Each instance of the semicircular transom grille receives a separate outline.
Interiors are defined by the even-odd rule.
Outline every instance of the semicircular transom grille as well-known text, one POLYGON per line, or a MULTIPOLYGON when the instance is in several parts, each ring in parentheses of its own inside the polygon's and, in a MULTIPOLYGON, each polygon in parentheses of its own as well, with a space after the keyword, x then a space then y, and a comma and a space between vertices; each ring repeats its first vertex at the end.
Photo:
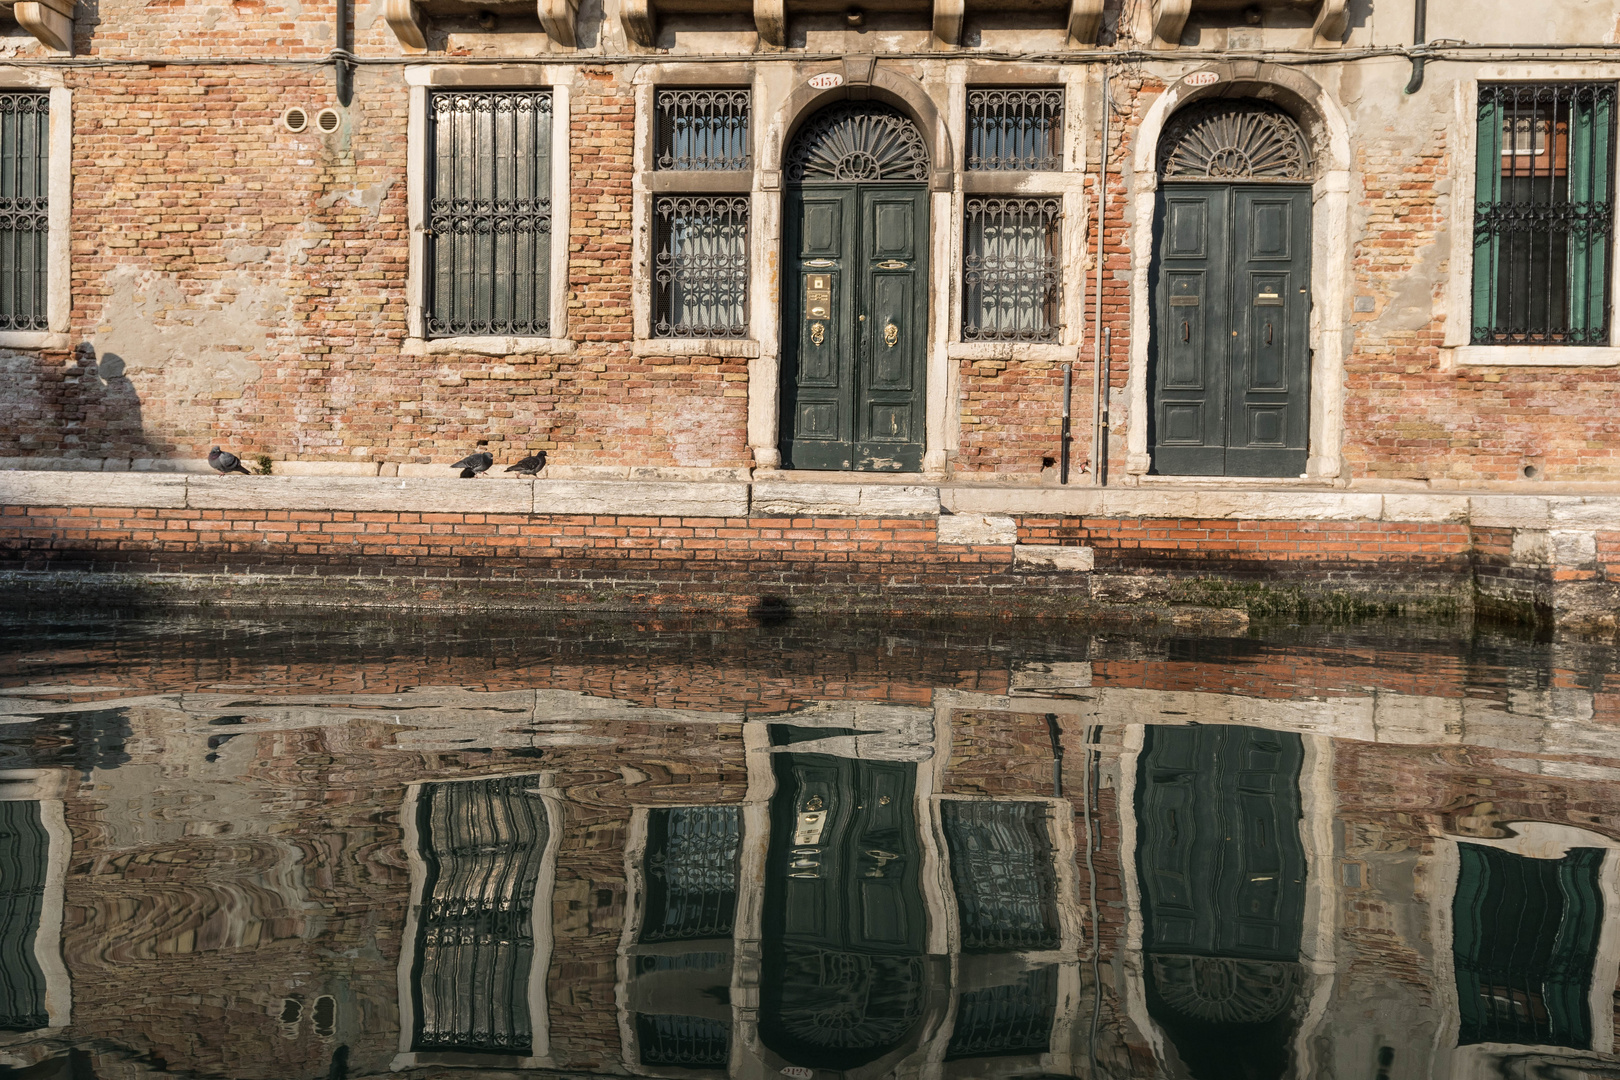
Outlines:
POLYGON ((1313 177, 1313 162, 1309 146, 1295 119, 1275 106, 1258 101, 1220 102, 1194 105, 1175 114, 1167 124, 1159 145, 1160 176, 1168 180, 1310 181, 1313 177))
POLYGON ((928 179, 929 159, 926 143, 914 123, 894 108, 872 103, 835 105, 814 116, 795 138, 787 160, 787 180, 796 183, 920 182, 928 179))

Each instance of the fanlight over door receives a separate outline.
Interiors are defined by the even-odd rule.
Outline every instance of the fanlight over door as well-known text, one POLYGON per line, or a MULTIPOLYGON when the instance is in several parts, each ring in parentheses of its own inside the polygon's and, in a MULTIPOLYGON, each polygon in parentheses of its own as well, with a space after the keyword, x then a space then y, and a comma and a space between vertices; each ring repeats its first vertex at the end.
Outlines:
POLYGON ((1150 273, 1155 313, 1151 345, 1153 409, 1150 423, 1155 471, 1168 475, 1297 476, 1304 472, 1308 453, 1311 181, 1315 171, 1310 146, 1295 121, 1275 106, 1256 101, 1222 101, 1190 106, 1167 123, 1159 148, 1161 182, 1154 224, 1154 257, 1150 273))
POLYGON ((924 367, 927 332, 928 149, 920 132, 908 118, 889 106, 867 102, 836 105, 811 118, 797 136, 787 156, 784 230, 783 359, 780 447, 785 468, 912 472, 920 469, 925 440, 924 367))

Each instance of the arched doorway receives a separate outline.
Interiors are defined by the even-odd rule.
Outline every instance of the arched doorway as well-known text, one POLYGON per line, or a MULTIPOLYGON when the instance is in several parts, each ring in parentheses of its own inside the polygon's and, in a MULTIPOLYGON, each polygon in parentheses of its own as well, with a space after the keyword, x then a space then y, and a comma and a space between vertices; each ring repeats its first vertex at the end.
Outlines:
POLYGON ((784 468, 896 472, 921 470, 925 441, 925 372, 928 310, 927 267, 929 154, 925 140, 913 122, 891 106, 869 101, 837 103, 812 117, 797 134, 787 156, 783 246, 782 374, 780 448, 784 468))
POLYGON ((1150 434, 1154 472, 1184 475, 1297 476, 1306 472, 1310 414, 1310 275, 1313 154, 1297 122, 1280 108, 1258 100, 1225 99, 1194 104, 1175 114, 1166 125, 1158 147, 1159 191, 1153 224, 1150 434))

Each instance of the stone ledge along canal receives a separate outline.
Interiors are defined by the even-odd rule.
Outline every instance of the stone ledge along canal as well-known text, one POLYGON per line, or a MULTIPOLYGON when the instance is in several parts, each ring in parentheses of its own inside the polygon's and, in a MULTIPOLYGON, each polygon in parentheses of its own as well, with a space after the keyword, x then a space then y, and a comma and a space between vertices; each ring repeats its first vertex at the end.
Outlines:
POLYGON ((679 1078, 1356 1078, 1614 1077, 1620 930, 1620 657, 1612 644, 1458 625, 1257 625, 1233 636, 1099 634, 1063 624, 713 620, 440 619, 401 615, 89 611, 0 614, 0 1078, 280 1080, 628 1075, 679 1078))

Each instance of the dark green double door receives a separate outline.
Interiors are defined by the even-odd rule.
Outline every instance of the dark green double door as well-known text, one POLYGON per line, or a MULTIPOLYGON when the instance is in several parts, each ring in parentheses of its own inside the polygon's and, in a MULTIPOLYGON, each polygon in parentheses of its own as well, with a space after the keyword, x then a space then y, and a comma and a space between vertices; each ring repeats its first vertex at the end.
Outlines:
POLYGON ((926 265, 928 194, 923 184, 810 184, 787 190, 784 220, 783 368, 780 448, 785 468, 870 471, 916 471, 921 469, 925 437, 925 360, 928 308, 926 265))
POLYGON ((1168 183, 1161 190, 1155 222, 1153 362, 1153 456, 1155 472, 1174 475, 1297 476, 1305 471, 1309 437, 1310 188, 1295 185, 1168 183))

